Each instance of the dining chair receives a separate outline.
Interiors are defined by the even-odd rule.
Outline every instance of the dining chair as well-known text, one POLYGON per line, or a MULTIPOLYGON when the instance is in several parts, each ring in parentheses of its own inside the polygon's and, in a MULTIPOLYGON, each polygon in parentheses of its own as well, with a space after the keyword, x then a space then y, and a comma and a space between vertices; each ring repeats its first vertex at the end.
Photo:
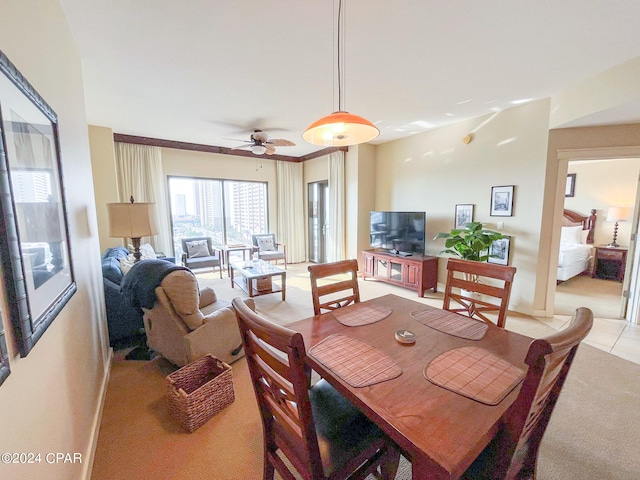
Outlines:
POLYGON ((485 313, 497 312, 496 325, 504 329, 511 288, 516 271, 515 267, 482 262, 449 258, 447 264, 447 276, 442 309, 472 317, 477 317, 488 323, 493 323, 485 313), (487 296, 495 302, 487 301, 487 296), (452 290, 459 287, 460 292, 452 290))
POLYGON ((568 327, 561 331, 545 338, 533 340, 526 355, 525 362, 529 367, 517 398, 509 410, 498 434, 474 462, 461 478, 469 480, 526 479, 535 479, 539 446, 580 343, 587 335, 592 327, 593 319, 592 311, 581 306, 576 311, 568 327))
POLYGON ((360 302, 360 296, 357 276, 358 266, 358 262, 354 259, 346 260, 321 264, 316 264, 308 266, 310 276, 314 315, 322 314, 322 310, 334 310, 351 304, 360 302), (335 278, 329 278, 347 274, 349 279, 335 278))
POLYGON ((282 454, 305 480, 363 478, 372 473, 380 474, 383 479, 392 480, 396 474, 400 454, 394 443, 373 423, 325 380, 320 380, 311 387, 311 370, 305 362, 306 350, 301 334, 266 320, 249 308, 241 298, 235 298, 233 302, 244 347, 252 382, 263 424, 264 452, 263 480, 273 480, 275 469, 283 479, 294 480, 294 475, 283 459, 282 454))

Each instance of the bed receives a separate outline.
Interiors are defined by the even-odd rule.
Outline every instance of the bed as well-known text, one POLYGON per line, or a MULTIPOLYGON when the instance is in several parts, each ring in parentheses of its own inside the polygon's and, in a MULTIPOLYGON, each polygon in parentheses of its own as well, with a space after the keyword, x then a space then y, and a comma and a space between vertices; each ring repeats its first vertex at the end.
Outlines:
POLYGON ((557 282, 559 283, 570 279, 586 271, 590 271, 593 260, 594 247, 593 246, 596 221, 596 210, 592 209, 590 215, 586 216, 576 212, 564 209, 563 220, 560 243, 557 274, 557 282))

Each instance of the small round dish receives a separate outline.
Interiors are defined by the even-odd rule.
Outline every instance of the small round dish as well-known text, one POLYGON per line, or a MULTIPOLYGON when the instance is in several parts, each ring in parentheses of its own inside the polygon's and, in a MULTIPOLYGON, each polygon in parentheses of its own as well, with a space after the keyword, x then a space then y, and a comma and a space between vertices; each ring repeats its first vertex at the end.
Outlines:
POLYGON ((405 344, 414 344, 415 342, 415 335, 413 332, 406 330, 399 330, 395 332, 395 339, 399 342, 405 344))

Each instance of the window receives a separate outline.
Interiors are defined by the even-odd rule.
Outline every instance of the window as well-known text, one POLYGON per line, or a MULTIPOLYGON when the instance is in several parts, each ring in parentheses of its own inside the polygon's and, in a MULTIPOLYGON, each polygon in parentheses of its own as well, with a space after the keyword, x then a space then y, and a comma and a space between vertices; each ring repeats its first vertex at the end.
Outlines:
POLYGON ((181 239, 192 237, 211 237, 214 245, 219 246, 226 244, 251 243, 251 234, 268 232, 267 209, 267 182, 250 182, 180 177, 169 177, 169 190, 174 248, 177 256, 181 251, 181 239))

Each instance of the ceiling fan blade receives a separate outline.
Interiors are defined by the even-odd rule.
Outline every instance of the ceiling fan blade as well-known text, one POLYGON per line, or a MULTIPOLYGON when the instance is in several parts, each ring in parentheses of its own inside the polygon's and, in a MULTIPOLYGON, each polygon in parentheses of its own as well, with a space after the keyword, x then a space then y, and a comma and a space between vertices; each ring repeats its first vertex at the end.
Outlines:
POLYGON ((267 143, 271 144, 275 146, 294 146, 297 145, 293 142, 289 140, 283 139, 270 139, 267 143))
POLYGON ((251 141, 238 139, 232 138, 223 137, 224 140, 236 141, 241 142, 252 143, 251 141))
POLYGON ((268 155, 273 155, 276 151, 275 147, 272 145, 267 144, 266 146, 265 144, 266 149, 265 153, 268 155))
POLYGON ((239 146, 231 148, 231 150, 235 150, 251 148, 252 144, 248 144, 248 145, 239 146))

